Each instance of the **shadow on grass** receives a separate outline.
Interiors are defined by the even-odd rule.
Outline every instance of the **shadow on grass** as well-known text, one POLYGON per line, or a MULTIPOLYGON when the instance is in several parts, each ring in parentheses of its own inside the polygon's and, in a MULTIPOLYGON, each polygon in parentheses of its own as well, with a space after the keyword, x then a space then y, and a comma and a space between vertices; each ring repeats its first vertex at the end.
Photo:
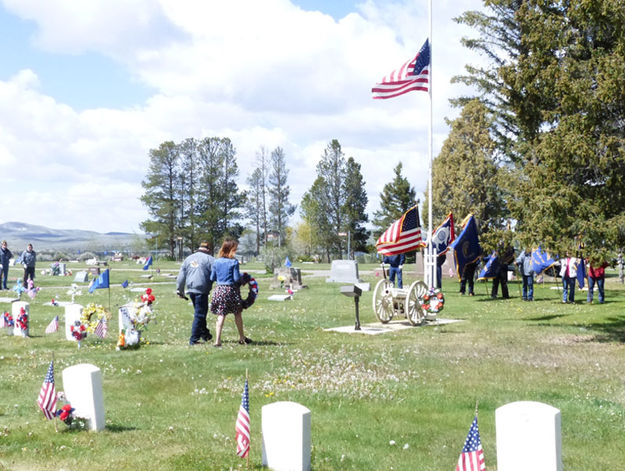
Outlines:
POLYGON ((106 430, 107 430, 114 433, 118 433, 137 430, 137 428, 136 427, 128 426, 117 424, 107 424, 106 426, 106 430))
POLYGON ((618 342, 625 343, 625 315, 607 318, 605 323, 594 323, 588 325, 588 329, 600 332, 596 337, 596 341, 601 342, 618 342))

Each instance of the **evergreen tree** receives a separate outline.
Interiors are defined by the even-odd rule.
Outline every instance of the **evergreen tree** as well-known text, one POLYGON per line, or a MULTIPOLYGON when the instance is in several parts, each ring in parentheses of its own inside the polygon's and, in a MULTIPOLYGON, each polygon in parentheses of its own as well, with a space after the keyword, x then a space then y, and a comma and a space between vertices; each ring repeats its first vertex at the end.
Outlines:
POLYGON ((343 212, 346 198, 343 185, 345 179, 346 165, 345 157, 338 140, 334 139, 327 146, 320 161, 317 165, 317 174, 322 180, 325 193, 325 204, 327 223, 331 229, 325 236, 328 245, 327 252, 341 254, 342 250, 341 238, 338 234, 344 230, 343 222, 344 216, 343 212))
POLYGON ((361 165, 355 161, 353 157, 349 157, 346 162, 345 179, 343 185, 343 190, 345 194, 345 201, 343 206, 344 220, 344 227, 351 235, 352 243, 351 247, 352 255, 354 251, 366 251, 367 242, 369 234, 364 225, 368 220, 368 216, 366 210, 368 199, 365 189, 365 183, 361 171, 361 165))
POLYGON ((255 255, 260 254, 263 216, 262 211, 263 198, 262 189, 262 173, 260 168, 255 168, 251 175, 248 177, 247 182, 250 188, 248 195, 248 200, 247 213, 248 219, 252 224, 255 230, 255 255))
POLYGON ((582 0, 578 2, 493 0, 488 2, 489 13, 468 12, 458 20, 477 29, 482 37, 465 41, 466 45, 482 51, 492 60, 484 69, 468 69, 468 75, 459 79, 477 86, 482 99, 496 115, 495 126, 498 148, 504 160, 512 166, 509 206, 520 239, 527 243, 539 243, 561 252, 573 248, 579 236, 596 251, 604 244, 623 244, 625 215, 625 137, 622 130, 625 114, 625 24, 625 4, 617 0, 582 0))
POLYGON ((171 259, 175 259, 175 250, 177 233, 179 226, 179 216, 182 212, 180 202, 178 198, 180 194, 179 187, 179 155, 178 148, 173 142, 169 141, 161 144, 158 149, 151 149, 149 166, 146 178, 142 183, 145 192, 140 199, 147 208, 152 218, 142 222, 140 226, 146 233, 153 234, 156 245, 160 247, 164 246, 168 247, 171 259))
MULTIPOLYGON (((465 105, 459 118, 450 123, 451 129, 438 157, 433 162, 432 175, 432 196, 433 228, 445 218, 450 211, 454 213, 456 223, 460 223, 464 217, 471 213, 476 217, 480 224, 481 237, 487 237, 486 233, 493 233, 494 238, 501 237, 497 229, 503 228, 505 212, 504 194, 500 182, 500 172, 494 160, 494 156, 496 145, 490 135, 490 131, 492 122, 488 115, 487 108, 476 99, 465 105)), ((423 219, 428 220, 428 194, 423 207, 423 219)), ((488 242, 487 246, 494 245, 488 242)))
POLYGON ((198 154, 197 150, 198 142, 193 138, 187 138, 178 146, 180 154, 180 192, 178 196, 181 208, 180 220, 181 222, 180 234, 184 239, 190 250, 195 250, 200 244, 198 222, 201 216, 198 210, 198 200, 201 199, 199 174, 200 172, 198 154))
POLYGON ((324 253, 328 263, 330 262, 338 235, 334 231, 331 219, 328 217, 331 205, 326 183, 323 177, 318 176, 309 190, 304 194, 301 204, 301 212, 302 218, 311 229, 311 245, 324 253))
POLYGON ((280 247, 285 236, 286 226, 288 219, 294 212, 296 207, 289 203, 290 188, 287 183, 288 171, 286 168, 285 156, 282 148, 278 147, 271 153, 270 164, 270 172, 268 182, 269 183, 268 192, 270 197, 269 218, 272 229, 276 231, 278 235, 278 246, 280 247))
POLYGON ((375 227, 374 235, 377 239, 390 225, 398 219, 409 209, 416 204, 416 193, 415 188, 411 187, 407 179, 402 176, 402 164, 400 161, 394 169, 395 178, 391 182, 384 185, 380 198, 380 209, 374 212, 374 216, 373 223, 375 227))

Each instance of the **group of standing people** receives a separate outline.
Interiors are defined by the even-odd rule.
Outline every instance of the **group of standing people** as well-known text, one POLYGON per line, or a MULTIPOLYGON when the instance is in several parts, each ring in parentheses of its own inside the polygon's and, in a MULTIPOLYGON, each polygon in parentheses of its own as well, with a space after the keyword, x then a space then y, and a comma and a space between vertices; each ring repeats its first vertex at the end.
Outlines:
POLYGON ((209 309, 216 317, 216 337, 213 345, 220 348, 222 344, 222 331, 226 316, 230 313, 234 314, 234 319, 239 335, 238 343, 244 345, 253 341, 245 336, 242 316, 243 302, 240 292, 240 287, 242 279, 236 254, 238 243, 235 239, 226 239, 223 243, 216 259, 210 254, 208 242, 202 242, 198 250, 184 260, 177 278, 177 295, 185 299, 185 288, 194 307, 194 315, 189 342, 191 346, 210 341, 213 337, 207 326, 206 318, 209 309), (209 304, 209 295, 216 282, 216 286, 209 304))
MULTIPOLYGON (((29 243, 26 250, 23 251, 19 259, 24 268, 23 282, 24 286, 28 286, 28 281, 32 280, 34 284, 36 261, 37 255, 33 248, 32 244, 29 243)), ((0 272, 0 285, 2 290, 8 290, 7 282, 10 264, 10 260, 14 257, 8 246, 7 240, 3 240, 0 247, 0 263, 1 267, 0 272)))
MULTIPOLYGON (((519 274, 522 280, 522 300, 527 301, 534 301, 534 273, 531 251, 528 247, 514 260, 514 249, 500 247, 493 255, 498 263, 493 279, 491 298, 496 299, 500 284, 504 300, 510 297, 507 284, 508 266, 514 261, 518 269, 519 274)), ((562 280, 563 292, 562 303, 575 303, 575 284, 577 280, 578 266, 581 261, 581 258, 573 257, 567 252, 562 260, 559 274, 562 280)), ((587 303, 592 303, 594 299, 594 287, 597 286, 598 296, 598 303, 603 304, 605 300, 605 269, 609 264, 604 261, 599 261, 591 258, 584 260, 588 267, 587 277, 588 283, 587 303)), ((460 293, 464 295, 468 284, 468 292, 470 296, 474 296, 474 279, 479 259, 465 265, 460 282, 460 293)))

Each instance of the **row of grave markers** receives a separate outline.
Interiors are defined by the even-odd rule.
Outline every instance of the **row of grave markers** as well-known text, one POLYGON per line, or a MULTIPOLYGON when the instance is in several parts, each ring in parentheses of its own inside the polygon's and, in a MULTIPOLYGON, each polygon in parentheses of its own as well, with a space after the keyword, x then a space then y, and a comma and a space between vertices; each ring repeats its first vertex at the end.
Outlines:
MULTIPOLYGON (((562 471, 561 446, 561 419, 559 410, 547 404, 529 401, 521 401, 505 405, 495 410, 496 422, 497 470, 502 471, 562 471)), ((311 411, 303 405, 294 402, 282 401, 263 406, 261 410, 262 456, 262 464, 276 471, 309 471, 311 467, 311 411)), ((105 417, 102 386, 102 375, 100 369, 90 364, 79 364, 63 370, 63 382, 67 399, 75 409, 76 416, 86 419, 90 430, 99 431, 105 428, 105 417)))

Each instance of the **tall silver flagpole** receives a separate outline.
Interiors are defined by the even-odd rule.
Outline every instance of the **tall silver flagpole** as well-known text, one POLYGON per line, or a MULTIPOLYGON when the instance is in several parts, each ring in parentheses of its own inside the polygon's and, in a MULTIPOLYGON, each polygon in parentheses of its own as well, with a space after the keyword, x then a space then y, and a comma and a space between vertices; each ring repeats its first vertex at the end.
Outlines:
POLYGON ((430 53, 429 76, 429 117, 428 142, 429 164, 428 187, 428 236, 427 234, 428 246, 425 267, 425 272, 424 280, 429 288, 433 288, 435 284, 434 277, 434 266, 435 268, 432 234, 432 178, 433 156, 433 96, 432 92, 433 86, 433 54, 432 31, 432 0, 429 0, 429 41, 430 53))

